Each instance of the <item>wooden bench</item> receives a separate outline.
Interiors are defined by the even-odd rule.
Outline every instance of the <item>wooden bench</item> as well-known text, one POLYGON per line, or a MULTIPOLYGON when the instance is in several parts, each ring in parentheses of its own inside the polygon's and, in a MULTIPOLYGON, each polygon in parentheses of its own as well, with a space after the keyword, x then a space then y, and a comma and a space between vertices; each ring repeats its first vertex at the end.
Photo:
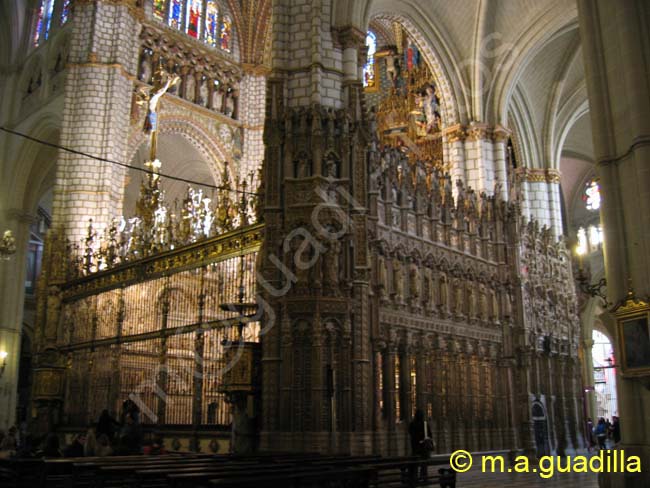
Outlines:
POLYGON ((418 486, 429 486, 433 483, 440 481, 440 473, 428 474, 428 467, 433 466, 449 466, 449 457, 440 457, 424 459, 417 457, 403 457, 401 458, 383 459, 367 464, 375 470, 371 485, 374 487, 407 486, 413 487, 418 486), (425 467, 426 476, 423 481, 419 480, 419 474, 421 467, 425 467))
POLYGON ((338 485, 343 486, 351 486, 357 488, 368 488, 373 472, 373 468, 365 466, 366 467, 344 468, 303 472, 295 472, 287 474, 272 474, 233 478, 232 479, 220 478, 210 480, 208 485, 212 488, 256 488, 268 486, 280 486, 284 488, 319 487, 327 488, 338 485))

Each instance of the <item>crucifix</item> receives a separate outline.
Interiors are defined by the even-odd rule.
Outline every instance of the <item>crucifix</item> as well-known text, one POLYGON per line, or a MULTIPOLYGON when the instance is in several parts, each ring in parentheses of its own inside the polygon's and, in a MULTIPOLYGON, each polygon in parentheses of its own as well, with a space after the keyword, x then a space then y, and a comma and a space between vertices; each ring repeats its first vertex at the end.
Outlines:
POLYGON ((147 165, 152 167, 155 172, 160 165, 157 161, 156 155, 157 149, 158 122, 157 117, 158 104, 162 96, 174 85, 181 79, 177 74, 170 74, 163 69, 162 64, 159 64, 158 68, 154 74, 152 87, 141 87, 138 92, 139 98, 138 104, 143 105, 147 104, 147 114, 145 120, 143 129, 145 133, 150 135, 150 149, 149 160, 147 165))

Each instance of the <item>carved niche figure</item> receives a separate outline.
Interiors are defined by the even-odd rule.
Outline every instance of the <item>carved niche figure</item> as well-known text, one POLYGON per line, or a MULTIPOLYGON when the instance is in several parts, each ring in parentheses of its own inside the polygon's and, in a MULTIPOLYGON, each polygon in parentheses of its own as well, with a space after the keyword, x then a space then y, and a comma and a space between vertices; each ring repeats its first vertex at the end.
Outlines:
POLYGON ((455 292, 454 305, 454 311, 457 316, 463 316, 463 309, 464 303, 463 296, 464 288, 463 283, 461 279, 457 279, 454 283, 455 292))
POLYGON ((202 106, 207 107, 208 101, 208 89, 207 87, 208 83, 208 79, 204 79, 200 82, 198 103, 202 106))
POLYGON ((331 154, 327 159, 325 163, 325 167, 324 176, 327 178, 338 178, 338 163, 334 157, 331 154))
POLYGON ((487 298, 485 285, 481 284, 479 288, 479 319, 483 321, 487 321, 489 313, 488 310, 488 302, 487 298))
POLYGON ((411 299, 416 300, 420 297, 420 279, 418 269, 416 265, 412 264, 409 270, 409 295, 411 299))
POLYGON ((185 88, 184 86, 185 99, 191 102, 195 102, 195 89, 196 81, 193 73, 188 73, 185 79, 185 88))
POLYGON ((229 117, 233 117, 235 108, 235 98, 234 89, 230 88, 226 90, 225 99, 225 105, 223 111, 224 114, 229 117))
POLYGON ((341 249, 341 243, 337 240, 329 240, 329 247, 327 251, 324 255, 323 264, 323 277, 324 285, 334 290, 338 287, 339 281, 339 274, 340 264, 339 264, 341 249))
POLYGON ((432 306, 431 297, 432 291, 431 274, 431 270, 425 267, 423 274, 423 284, 422 293, 426 309, 430 310, 432 306))
POLYGON ((294 162, 294 178, 303 178, 311 176, 311 163, 308 159, 306 153, 300 153, 297 158, 294 162))
POLYGON ((467 284, 467 291, 468 311, 468 315, 470 319, 475 319, 477 310, 476 309, 476 293, 473 282, 469 281, 467 284))
POLYGON ((151 61, 150 57, 148 55, 143 53, 140 63, 139 68, 139 74, 138 79, 145 83, 150 83, 152 74, 151 61))
POLYGON ((404 279, 402 267, 401 262, 397 259, 393 259, 393 273, 394 293, 396 300, 401 302, 403 298, 404 294, 404 279))
POLYGON ((443 313, 447 313, 449 310, 449 285, 448 280, 446 274, 442 273, 441 274, 439 279, 440 283, 440 307, 443 313))
POLYGON ((495 289, 491 286, 488 291, 489 295, 490 309, 491 307, 490 314, 490 318, 494 320, 494 321, 498 321, 499 317, 499 306, 495 289))
POLYGON ((377 259, 377 278, 379 294, 382 299, 386 298, 387 294, 387 275, 386 262, 383 256, 379 255, 377 259))
POLYGON ((222 108, 223 98, 223 94, 220 88, 216 84, 213 88, 212 95, 211 106, 212 110, 217 112, 221 112, 222 108))
POLYGON ((438 284, 436 281, 433 270, 429 269, 428 268, 430 287, 429 295, 427 295, 429 300, 429 307, 431 310, 435 310, 439 303, 439 291, 438 284))

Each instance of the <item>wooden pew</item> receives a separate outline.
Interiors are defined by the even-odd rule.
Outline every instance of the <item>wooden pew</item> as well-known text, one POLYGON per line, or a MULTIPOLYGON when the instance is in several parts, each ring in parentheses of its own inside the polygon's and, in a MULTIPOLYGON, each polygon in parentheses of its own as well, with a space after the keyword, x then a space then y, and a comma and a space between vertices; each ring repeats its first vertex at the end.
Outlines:
POLYGON ((428 472, 430 466, 449 466, 449 458, 443 456, 425 459, 413 456, 409 457, 382 459, 367 464, 374 469, 374 475, 371 484, 374 488, 387 487, 399 483, 405 486, 428 486, 439 481, 440 477, 437 471, 433 474, 428 472), (419 481, 420 466, 425 466, 427 473, 425 481, 419 481))
POLYGON ((367 488, 373 473, 373 468, 366 466, 350 468, 333 468, 328 470, 290 473, 286 474, 272 474, 233 478, 219 478, 210 480, 208 485, 212 488, 256 488, 270 486, 282 486, 283 488, 320 487, 326 488, 338 484, 342 486, 352 486, 356 488, 367 488))

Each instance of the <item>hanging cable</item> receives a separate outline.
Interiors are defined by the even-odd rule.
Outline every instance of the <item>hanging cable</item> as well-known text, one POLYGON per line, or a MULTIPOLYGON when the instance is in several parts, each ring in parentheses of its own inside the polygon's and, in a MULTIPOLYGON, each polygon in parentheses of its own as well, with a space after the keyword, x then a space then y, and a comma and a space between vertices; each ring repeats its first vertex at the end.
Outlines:
POLYGON ((0 126, 0 130, 12 135, 24 138, 33 142, 50 147, 99 161, 150 174, 156 174, 160 177, 182 182, 192 185, 200 186, 216 190, 224 190, 245 195, 259 195, 255 192, 246 190, 235 189, 222 186, 213 185, 170 175, 162 173, 156 173, 151 170, 97 156, 38 139, 23 133, 0 126))

